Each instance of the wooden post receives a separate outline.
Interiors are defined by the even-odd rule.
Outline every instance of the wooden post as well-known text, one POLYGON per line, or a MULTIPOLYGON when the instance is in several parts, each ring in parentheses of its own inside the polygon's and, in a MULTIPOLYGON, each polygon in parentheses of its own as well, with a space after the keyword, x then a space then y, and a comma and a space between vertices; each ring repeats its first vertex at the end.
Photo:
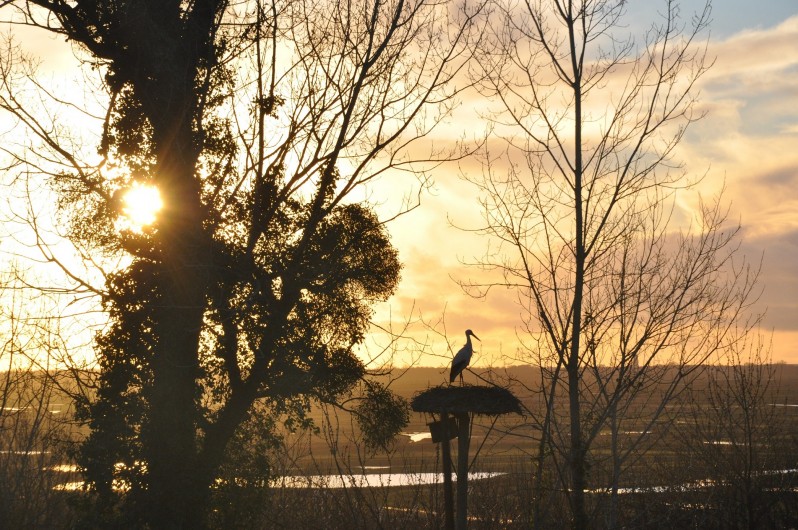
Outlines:
POLYGON ((458 422, 458 458, 457 481, 457 507, 456 530, 466 530, 467 526, 467 508, 468 486, 469 450, 470 441, 471 419, 469 412, 460 412, 456 415, 458 422))
POLYGON ((467 510, 469 453, 472 414, 497 415, 511 413, 521 413, 520 401, 508 390, 498 387, 464 386, 440 385, 417 394, 411 401, 411 407, 415 412, 431 413, 434 419, 436 414, 440 414, 441 421, 429 424, 434 443, 443 443, 442 452, 444 479, 445 526, 447 530, 465 530, 467 526, 467 510), (455 522, 452 482, 452 467, 450 439, 456 432, 458 439, 457 486, 457 516, 455 522))
POLYGON ((442 413, 442 427, 443 431, 442 452, 444 483, 445 522, 445 530, 455 530, 454 519, 453 494, 452 481, 452 466, 450 446, 449 423, 449 417, 448 413, 445 409, 442 413))

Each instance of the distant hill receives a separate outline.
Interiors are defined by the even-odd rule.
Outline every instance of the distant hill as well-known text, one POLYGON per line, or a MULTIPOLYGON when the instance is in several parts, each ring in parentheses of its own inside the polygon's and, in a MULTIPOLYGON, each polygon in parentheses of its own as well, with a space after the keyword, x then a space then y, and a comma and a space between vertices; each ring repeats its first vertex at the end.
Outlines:
MULTIPOLYGON (((426 389, 448 383, 449 367, 412 367, 401 369, 394 369, 391 375, 390 388, 399 395, 408 398, 426 389)), ((784 399, 781 402, 798 403, 798 364, 777 363, 773 365, 775 378, 775 383, 770 390, 784 399)), ((537 367, 529 366, 512 366, 504 368, 493 369, 494 373, 499 374, 502 378, 506 378, 520 382, 528 388, 538 389, 540 385, 540 375, 537 367)), ((480 384, 480 380, 475 374, 487 377, 491 369, 482 367, 476 367, 465 372, 464 377, 466 384, 480 384)), ((696 382, 699 388, 707 376, 703 376, 696 382)), ((725 367, 709 367, 708 370, 723 370, 725 367)), ((378 378, 383 382, 388 382, 389 378, 387 376, 378 378)))
MULTIPOLYGON (((448 384, 449 378, 449 367, 413 367, 401 369, 394 369, 391 375, 390 389, 404 397, 411 397, 415 394, 424 390, 444 384, 448 384)), ((494 373, 530 384, 539 380, 538 370, 530 366, 514 366, 509 368, 494 369, 494 373)), ((487 377, 490 369, 481 367, 467 369, 464 373, 464 381, 469 384, 480 384, 480 379, 475 374, 487 377)), ((388 382, 389 377, 380 377, 381 382, 388 382)))
MULTIPOLYGON (((426 389, 448 383, 449 367, 412 367, 393 370, 390 376, 381 376, 376 378, 384 383, 390 382, 390 388, 399 395, 408 398, 426 389)), ((23 380, 10 381, 8 372, 0 371, 0 394, 3 389, 12 391, 6 393, 5 398, 9 407, 14 406, 15 402, 34 399, 41 391, 43 382, 55 379, 70 392, 77 391, 70 373, 51 373, 51 378, 44 378, 34 371, 28 372, 23 380)), ((503 380, 511 380, 522 383, 518 386, 537 390, 540 386, 540 375, 536 366, 527 365, 493 369, 482 367, 470 368, 463 374, 466 384, 483 384, 478 376, 488 379, 491 371, 503 380)), ((798 364, 775 363, 773 367, 776 381, 770 390, 778 395, 782 403, 798 404, 798 364)), ((69 398, 63 390, 48 385, 51 391, 50 401, 59 404, 59 408, 68 408, 69 398)), ((709 370, 722 370, 724 367, 710 367, 709 370)), ((703 377, 697 383, 699 389, 703 377)))

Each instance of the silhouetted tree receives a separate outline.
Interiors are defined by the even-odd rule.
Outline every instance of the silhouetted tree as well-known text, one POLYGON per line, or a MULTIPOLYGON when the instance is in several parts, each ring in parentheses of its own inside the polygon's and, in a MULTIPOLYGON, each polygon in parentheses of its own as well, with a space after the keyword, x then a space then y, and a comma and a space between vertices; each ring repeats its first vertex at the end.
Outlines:
POLYGON ((685 416, 688 420, 679 429, 682 435, 681 446, 694 463, 694 469, 702 471, 708 483, 705 502, 709 506, 716 506, 718 510, 708 511, 709 526, 748 529, 781 527, 788 525, 782 518, 794 516, 788 494, 794 489, 794 475, 789 471, 795 469, 794 441, 789 435, 791 419, 784 402, 787 394, 781 388, 779 368, 771 362, 769 347, 759 335, 730 350, 717 366, 707 370, 706 383, 693 391, 685 416))
MULTIPOLYGON (((344 2, 261 2, 129 0, 95 1, 30 0, 9 3, 13 18, 65 36, 89 65, 100 71, 109 98, 99 147, 101 164, 83 163, 61 136, 66 124, 44 128, 16 97, 7 74, 2 106, 16 115, 53 156, 27 172, 50 172, 49 181, 59 192, 60 210, 69 218, 71 239, 105 254, 129 254, 131 264, 109 275, 101 298, 111 324, 96 340, 101 379, 95 400, 84 404, 83 417, 93 429, 80 454, 88 482, 97 494, 93 524, 121 523, 162 528, 197 528, 203 526, 205 510, 227 446, 258 400, 273 414, 295 410, 300 416, 312 398, 331 401, 353 389, 366 370, 355 349, 368 329, 371 303, 391 295, 399 279, 400 265, 385 228, 367 203, 357 202, 352 192, 390 168, 417 170, 415 163, 455 156, 453 151, 433 151, 416 160, 409 148, 445 116, 456 90, 446 85, 462 64, 468 16, 450 26, 449 6, 423 0, 344 2), (137 231, 117 227, 121 193, 138 183, 156 186, 165 205, 154 224, 137 231), (53 159, 67 166, 67 170, 44 170, 53 159), (435 108, 435 117, 424 120, 427 107, 435 108)), ((371 386, 367 394, 387 407, 401 403, 371 386)), ((17 155, 29 164, 31 153, 17 155)))
POLYGON ((4 528, 42 528, 68 525, 74 514, 66 504, 63 489, 65 483, 76 480, 71 466, 65 466, 71 444, 77 436, 67 395, 76 389, 69 384, 68 375, 55 370, 55 352, 64 347, 58 318, 42 318, 39 308, 44 300, 28 300, 22 294, 21 286, 11 273, 0 276, 0 519, 4 528))
POLYGON ((483 95, 497 100, 499 109, 487 114, 502 145, 501 154, 486 149, 482 175, 469 177, 483 196, 484 221, 481 232, 491 239, 489 250, 476 264, 497 274, 482 283, 465 284, 480 296, 493 286, 516 288, 523 311, 524 360, 541 367, 540 410, 534 411, 541 433, 537 449, 535 518, 540 527, 554 492, 564 492, 575 529, 597 525, 603 513, 610 528, 618 525, 618 485, 625 466, 651 438, 651 430, 669 402, 685 385, 693 372, 727 344, 730 330, 749 303, 756 272, 735 261, 738 227, 729 224, 718 201, 706 201, 676 223, 676 198, 692 186, 675 154, 688 126, 702 115, 695 109, 695 84, 710 66, 697 39, 709 21, 708 5, 686 26, 675 1, 663 1, 660 20, 646 34, 645 45, 637 47, 623 26, 626 1, 528 0, 520 3, 497 2, 499 14, 492 18, 491 39, 485 39, 478 62, 483 95), (604 512, 586 503, 588 487, 606 488, 612 503, 604 512), (602 434, 611 436, 608 458, 593 449, 602 434))

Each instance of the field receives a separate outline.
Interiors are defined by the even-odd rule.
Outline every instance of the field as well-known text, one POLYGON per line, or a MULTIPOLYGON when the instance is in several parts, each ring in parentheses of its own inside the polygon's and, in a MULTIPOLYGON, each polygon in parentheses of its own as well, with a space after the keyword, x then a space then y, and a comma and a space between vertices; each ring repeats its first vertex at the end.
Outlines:
MULTIPOLYGON (((647 406, 644 402, 615 435, 607 428, 597 434, 590 453, 589 498, 592 519, 597 528, 615 525, 627 528, 789 528, 798 526, 798 366, 776 365, 776 380, 760 398, 758 413, 768 421, 743 438, 719 428, 717 404, 707 399, 706 380, 695 380, 692 392, 673 402, 654 425, 646 424, 647 406), (613 438, 617 447, 633 440, 642 440, 625 461, 615 498, 607 488, 612 482, 613 438), (608 513, 613 501, 617 503, 618 520, 611 524, 608 513)), ((431 416, 412 412, 409 425, 386 451, 368 452, 363 446, 352 418, 334 407, 314 409, 312 416, 319 430, 284 433, 284 448, 267 456, 271 483, 219 482, 213 519, 220 528, 443 528, 443 498, 440 445, 425 437, 431 416)), ((567 492, 557 486, 563 458, 548 453, 540 483, 535 481, 540 429, 536 422, 535 388, 540 385, 532 368, 512 368, 504 374, 519 382, 514 391, 526 406, 525 415, 512 414, 499 418, 475 416, 471 440, 471 474, 494 474, 487 478, 473 477, 469 484, 469 528, 530 528, 537 512, 542 528, 567 527, 567 492)), ((80 479, 70 459, 70 439, 79 439, 86 431, 63 422, 71 412, 56 388, 27 387, 15 402, 4 404, 0 458, 0 511, 19 528, 69 527, 74 505, 81 503, 80 479), (34 409, 37 394, 49 395, 50 402, 34 409)), ((447 375, 440 369, 413 368, 391 383, 391 389, 409 400, 419 391, 441 384, 447 375)), ((466 384, 483 384, 472 374, 467 374, 466 384)))
MULTIPOLYGON (((788 528, 798 525, 798 366, 777 365, 775 381, 760 399, 770 425, 755 430, 749 444, 714 424, 715 404, 706 399, 707 378, 695 380, 692 392, 674 401, 645 435, 640 435, 648 418, 645 405, 638 410, 637 418, 626 422, 618 437, 645 440, 626 462, 617 493, 621 523, 627 528, 733 528, 788 528)), ((281 471, 285 475, 341 475, 357 486, 361 474, 380 475, 381 487, 338 489, 329 487, 311 491, 283 488, 274 495, 284 503, 276 513, 289 512, 290 502, 302 503, 309 495, 329 513, 337 513, 341 528, 399 527, 442 528, 442 489, 440 476, 435 484, 394 485, 405 474, 440 473, 441 465, 440 446, 427 439, 412 441, 412 436, 428 432, 429 415, 412 413, 410 424, 388 453, 367 454, 357 442, 357 430, 345 415, 331 413, 326 419, 317 411, 317 422, 331 424, 326 432, 297 444, 281 471)), ((509 415, 503 418, 475 417, 471 445, 472 473, 500 473, 496 477, 470 481, 469 511, 472 528, 529 528, 533 521, 535 456, 540 433, 531 416, 509 415)), ((612 433, 606 428, 596 438, 591 452, 590 501, 596 527, 608 526, 608 514, 612 433)), ((440 384, 447 376, 440 369, 420 368, 411 370, 391 386, 408 399, 419 391, 440 384)), ((567 527, 567 500, 562 491, 543 491, 544 528, 567 527)), ((529 368, 512 368, 509 375, 533 390, 537 385, 535 372, 529 368)), ((519 389, 518 396, 534 411, 534 394, 519 389)), ((475 384, 480 381, 471 375, 465 382, 475 384)), ((335 527, 338 523, 330 519, 326 524, 335 527)), ((313 520, 303 522, 312 529, 313 520)))

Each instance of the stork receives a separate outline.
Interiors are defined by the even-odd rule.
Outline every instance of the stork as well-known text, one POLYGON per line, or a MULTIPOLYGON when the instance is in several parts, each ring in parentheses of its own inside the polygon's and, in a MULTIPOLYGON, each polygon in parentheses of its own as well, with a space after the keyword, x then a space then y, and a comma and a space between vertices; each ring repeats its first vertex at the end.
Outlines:
POLYGON ((466 343, 458 352, 453 359, 450 374, 450 382, 451 384, 459 375, 462 385, 463 381, 462 371, 469 365, 473 352, 473 347, 471 341, 471 335, 478 340, 480 340, 473 332, 473 331, 469 329, 465 331, 466 337, 466 343))

